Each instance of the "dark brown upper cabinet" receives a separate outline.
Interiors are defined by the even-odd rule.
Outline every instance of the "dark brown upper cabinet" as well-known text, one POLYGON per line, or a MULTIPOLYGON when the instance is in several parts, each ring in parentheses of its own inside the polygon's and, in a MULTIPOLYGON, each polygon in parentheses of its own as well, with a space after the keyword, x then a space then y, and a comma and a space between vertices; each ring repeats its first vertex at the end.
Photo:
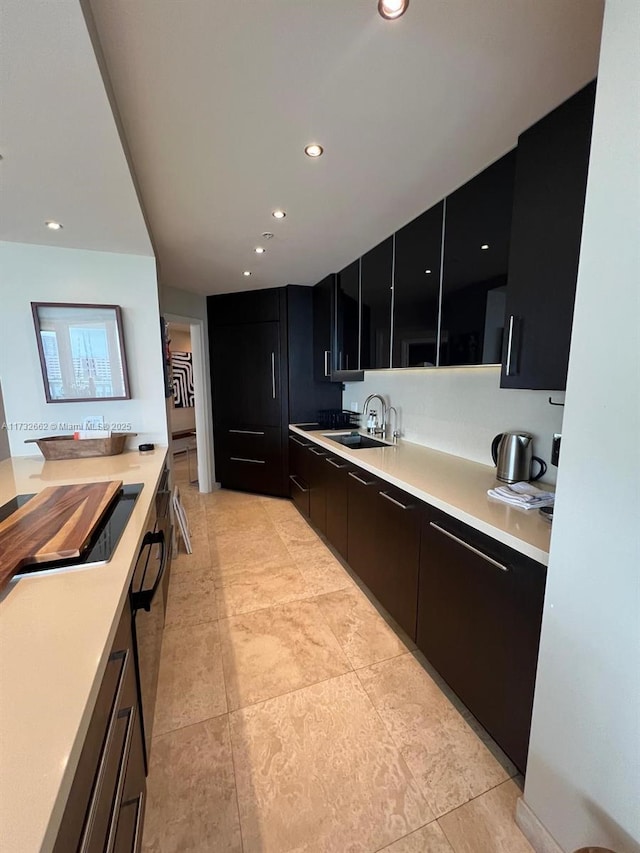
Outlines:
POLYGON ((393 326, 393 367, 414 367, 435 366, 437 362, 437 340, 444 203, 440 202, 396 232, 395 239, 394 297, 393 326))
POLYGON ((392 295, 393 237, 389 237, 361 257, 361 349, 360 368, 365 369, 390 368, 390 346, 392 295))
POLYGON ((564 390, 566 382, 589 158, 596 84, 595 80, 519 136, 518 142, 507 298, 506 324, 501 387, 556 390, 564 390))
POLYGON ((491 165, 445 199, 444 260, 440 328, 440 365, 498 364, 501 360, 506 294, 516 154, 515 149, 491 165))
POLYGON ((359 369, 360 304, 360 258, 350 264, 337 275, 336 318, 336 355, 335 366, 337 371, 350 371, 359 369))
POLYGON ((330 274, 313 287, 313 354, 314 378, 315 382, 331 382, 333 371, 335 367, 335 341, 334 310, 336 283, 336 274, 330 274))

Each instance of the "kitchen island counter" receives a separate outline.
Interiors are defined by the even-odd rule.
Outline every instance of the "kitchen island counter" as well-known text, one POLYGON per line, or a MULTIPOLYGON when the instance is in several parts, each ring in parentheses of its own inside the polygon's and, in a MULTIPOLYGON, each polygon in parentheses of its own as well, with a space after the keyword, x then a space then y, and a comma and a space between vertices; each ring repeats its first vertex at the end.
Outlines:
MULTIPOLYGON (((290 430, 354 464, 521 553, 543 564, 548 565, 551 525, 535 510, 523 510, 488 497, 486 492, 497 485, 495 468, 423 446, 401 440, 397 445, 353 450, 331 439, 330 431, 301 429, 292 423, 290 430)), ((544 488, 554 492, 554 487, 545 484, 544 488)))
POLYGON ((47 853, 52 850, 123 606, 126 601, 136 558, 166 458, 166 447, 145 455, 130 451, 117 456, 48 462, 39 457, 16 457, 0 462, 0 506, 18 494, 37 493, 46 487, 113 479, 144 486, 111 560, 103 566, 62 570, 53 574, 37 573, 12 580, 0 596, 0 838, 3 849, 24 853, 47 853))

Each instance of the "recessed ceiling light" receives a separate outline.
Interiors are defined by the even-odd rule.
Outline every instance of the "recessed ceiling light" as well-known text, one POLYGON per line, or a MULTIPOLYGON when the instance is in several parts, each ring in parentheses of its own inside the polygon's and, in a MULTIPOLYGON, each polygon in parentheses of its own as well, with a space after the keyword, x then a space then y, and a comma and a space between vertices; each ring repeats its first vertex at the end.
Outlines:
POLYGON ((427 269, 425 270, 425 274, 431 274, 433 270, 427 269))
POLYGON ((45 222, 45 224, 50 230, 56 231, 61 230, 64 226, 60 223, 55 221, 49 220, 45 222))
POLYGON ((274 236, 275 235, 271 232, 263 232, 262 235, 263 238, 268 240, 273 238, 274 236))
POLYGON ((243 273, 244 276, 247 277, 251 276, 251 272, 247 270, 246 269, 243 273))
POLYGON ((285 210, 279 209, 274 209, 276 210, 272 211, 272 216, 277 219, 281 219, 285 218, 286 214, 285 210))
POLYGON ((489 249, 489 245, 487 244, 482 244, 480 248, 483 250, 487 250, 489 249))
POLYGON ((405 13, 409 4, 409 0, 379 0, 378 5, 378 12, 385 20, 395 20, 405 13))
POLYGON ((254 250, 256 254, 262 254, 266 252, 266 250, 262 247, 258 246, 254 250))
POLYGON ((316 158, 320 157, 323 153, 323 147, 316 143, 306 145, 304 150, 305 154, 311 158, 316 158))

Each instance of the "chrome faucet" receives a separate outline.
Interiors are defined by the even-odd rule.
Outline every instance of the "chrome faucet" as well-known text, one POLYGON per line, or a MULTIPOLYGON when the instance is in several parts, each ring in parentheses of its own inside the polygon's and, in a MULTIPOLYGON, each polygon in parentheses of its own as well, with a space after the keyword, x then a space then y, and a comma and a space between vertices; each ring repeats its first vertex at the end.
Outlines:
POLYGON ((363 405, 363 415, 367 415, 368 407, 373 400, 378 400, 380 403, 380 423, 378 427, 370 431, 376 434, 380 434, 384 436, 386 432, 386 417, 387 409, 385 401, 379 394, 371 394, 366 399, 363 405))
POLYGON ((390 416, 393 411, 394 415, 394 428, 391 434, 391 437, 394 444, 397 444, 400 435, 398 419, 398 412, 395 406, 389 406, 387 409, 387 414, 390 416))

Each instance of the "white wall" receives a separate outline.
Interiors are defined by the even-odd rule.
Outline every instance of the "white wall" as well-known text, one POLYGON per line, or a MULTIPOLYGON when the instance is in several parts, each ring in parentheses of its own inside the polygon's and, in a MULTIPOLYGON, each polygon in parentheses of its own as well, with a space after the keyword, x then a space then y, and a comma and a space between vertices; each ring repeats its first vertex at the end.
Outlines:
POLYGON ((640 6, 636 0, 607 0, 603 35, 564 422, 563 449, 550 558, 525 797, 528 806, 566 852, 587 845, 601 845, 621 853, 640 852, 640 241, 640 6))
MULTIPOLYGON (((127 422, 138 436, 128 442, 132 447, 145 440, 167 445, 167 433, 161 353, 157 280, 154 258, 140 256, 0 242, 0 372, 7 422, 75 422, 88 415, 102 415, 107 422, 127 422), (122 309, 125 343, 132 399, 125 401, 74 403, 46 403, 30 303, 33 301, 104 303, 120 305, 122 309)), ((12 455, 30 455, 38 452, 34 445, 24 445, 24 439, 65 432, 64 428, 54 427, 49 429, 9 430, 9 438, 12 455)))
MULTIPOLYGON (((490 447, 493 437, 499 432, 519 430, 534 434, 534 453, 544 459, 550 467, 544 481, 555 482, 556 469, 550 465, 551 444, 553 432, 561 432, 563 408, 548 405, 549 392, 500 389, 500 368, 496 366, 483 367, 366 371, 364 382, 346 384, 342 404, 348 409, 356 401, 359 412, 369 393, 381 393, 388 403, 398 407, 402 434, 406 440, 482 463, 492 465, 490 447)), ((553 393, 554 400, 562 400, 564 395, 553 393)))
POLYGON ((6 428, 6 421, 2 391, 0 386, 0 462, 10 456, 10 451, 8 437, 8 432, 6 428))

